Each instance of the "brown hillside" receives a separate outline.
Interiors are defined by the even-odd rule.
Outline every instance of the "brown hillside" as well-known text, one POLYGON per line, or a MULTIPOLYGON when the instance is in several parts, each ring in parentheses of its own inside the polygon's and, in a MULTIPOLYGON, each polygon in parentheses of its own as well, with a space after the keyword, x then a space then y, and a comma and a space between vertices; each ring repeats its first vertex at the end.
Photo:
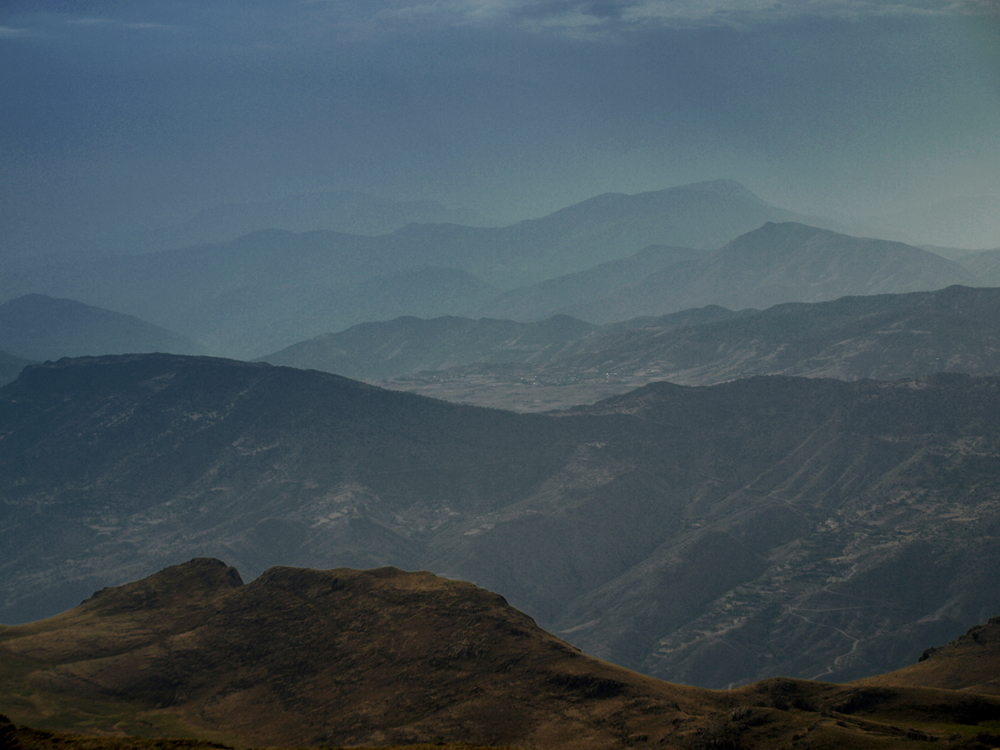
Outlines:
POLYGON ((102 590, 73 610, 33 624, 0 628, 0 710, 17 723, 104 736, 107 744, 86 737, 56 735, 7 723, 0 727, 6 745, 24 750, 147 748, 142 740, 111 739, 128 735, 193 738, 155 746, 201 748, 208 741, 237 745, 383 745, 462 742, 535 748, 675 747, 680 748, 852 747, 981 747, 1000 727, 1000 699, 950 691, 909 688, 854 688, 794 680, 770 680, 732 691, 710 691, 667 684, 590 658, 541 629, 497 595, 466 583, 387 567, 370 571, 273 568, 245 586, 236 571, 218 560, 197 559, 129 585, 102 590))
POLYGON ((956 640, 942 647, 927 649, 917 663, 889 673, 860 680, 852 684, 879 686, 916 686, 933 687, 987 694, 1000 695, 1000 617, 993 617, 986 624, 974 626, 956 640))
POLYGON ((467 583, 389 568, 368 571, 273 568, 243 587, 235 571, 216 560, 201 559, 167 569, 139 582, 101 591, 72 611, 42 622, 0 630, 0 654, 7 665, 5 693, 15 699, 2 709, 20 721, 137 733, 144 723, 164 734, 177 732, 245 743, 319 745, 473 741, 494 744, 526 743, 549 746, 602 747, 616 744, 625 730, 649 731, 651 723, 661 726, 666 715, 676 718, 704 710, 704 692, 661 683, 591 659, 537 627, 530 618, 507 605, 503 598, 467 583), (622 710, 638 700, 646 712, 624 721, 622 710), (127 706, 127 724, 120 709, 109 705, 127 706))

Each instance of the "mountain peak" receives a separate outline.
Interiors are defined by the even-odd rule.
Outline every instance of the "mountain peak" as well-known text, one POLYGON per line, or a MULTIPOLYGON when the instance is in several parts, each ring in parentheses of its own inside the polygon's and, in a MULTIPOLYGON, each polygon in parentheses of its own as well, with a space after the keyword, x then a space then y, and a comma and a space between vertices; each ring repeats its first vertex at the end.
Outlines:
POLYGON ((81 604, 83 608, 98 610, 103 614, 130 612, 142 609, 158 609, 172 607, 182 602, 193 602, 203 599, 209 599, 244 585, 237 569, 216 558, 195 558, 187 562, 166 568, 144 579, 115 587, 107 587, 96 592, 81 604))
MULTIPOLYGON (((127 611, 95 611, 86 604, 48 620, 3 630, 5 683, 19 699, 0 706, 16 720, 41 721, 93 732, 225 738, 240 745, 331 746, 469 743, 572 750, 684 747, 785 746, 809 732, 812 745, 862 747, 887 745, 886 722, 931 716, 938 725, 975 724, 1000 715, 1000 699, 933 692, 860 688, 775 678, 724 693, 666 683, 588 657, 540 628, 497 595, 468 583, 386 567, 373 570, 273 568, 245 587, 224 562, 202 557, 108 592, 165 591, 182 584, 224 586, 206 608, 196 597, 179 598, 167 612, 150 600, 127 611), (11 654, 31 667, 9 668, 11 654), (859 722, 851 713, 876 720, 859 722)), ((915 739, 936 740, 945 726, 931 734, 906 732, 906 747, 915 739)), ((18 731, 0 714, 0 739, 18 731)), ((893 726, 890 737, 903 740, 904 731, 893 726)))
POLYGON ((754 201, 761 204, 766 203, 755 194, 743 185, 735 180, 722 178, 714 180, 692 183, 676 189, 682 189, 705 192, 713 192, 722 195, 737 196, 754 201))
POLYGON ((123 714, 142 706, 145 733, 150 726, 186 724, 187 732, 222 731, 246 744, 373 745, 463 741, 563 748, 623 746, 615 728, 604 720, 607 713, 627 711, 637 734, 665 733, 671 727, 662 716, 674 712, 700 713, 715 700, 703 691, 661 683, 589 658, 546 632, 496 594, 469 583, 391 567, 368 570, 273 567, 244 587, 234 570, 219 560, 196 559, 99 595, 63 615, 4 632, 17 650, 37 660, 37 676, 48 690, 94 699, 120 732, 123 714), (638 698, 657 709, 644 715, 629 711, 628 700, 638 698), (98 603, 114 601, 115 609, 97 609, 98 603), (168 608, 164 598, 176 595, 168 608))

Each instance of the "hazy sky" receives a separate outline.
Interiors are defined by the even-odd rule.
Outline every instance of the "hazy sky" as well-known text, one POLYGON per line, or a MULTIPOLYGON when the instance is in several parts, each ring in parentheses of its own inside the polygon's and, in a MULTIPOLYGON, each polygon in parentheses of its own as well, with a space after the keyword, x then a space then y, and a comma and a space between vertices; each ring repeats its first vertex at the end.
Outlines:
POLYGON ((718 177, 738 179, 763 198, 788 208, 823 213, 889 210, 966 193, 1000 193, 1000 1, 724 0, 165 0, 154 2, 5 0, 0 5, 0 218, 6 244, 42 236, 168 221, 210 203, 271 198, 317 189, 354 189, 393 198, 432 198, 502 218, 536 216, 604 191, 637 192, 718 177))

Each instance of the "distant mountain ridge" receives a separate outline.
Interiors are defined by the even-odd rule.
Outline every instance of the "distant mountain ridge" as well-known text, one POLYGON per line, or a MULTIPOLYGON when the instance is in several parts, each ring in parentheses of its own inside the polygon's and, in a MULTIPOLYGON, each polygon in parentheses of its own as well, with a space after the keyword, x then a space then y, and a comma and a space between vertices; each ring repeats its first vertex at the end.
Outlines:
POLYGON ((527 321, 546 318, 565 308, 580 304, 582 300, 599 300, 640 283, 650 275, 688 261, 695 261, 702 255, 701 251, 685 248, 650 245, 632 256, 602 263, 586 270, 564 275, 535 284, 501 293, 480 308, 479 313, 487 316, 510 317, 527 321))
POLYGON ((425 370, 437 370, 479 362, 519 362, 546 361, 557 356, 563 346, 594 331, 596 326, 565 316, 557 316, 534 324, 484 318, 474 320, 450 316, 427 320, 408 316, 384 323, 365 323, 338 334, 326 334, 289 347, 260 359, 272 364, 320 370, 359 379, 384 378, 425 370))
POLYGON ((59 299, 37 294, 31 294, 0 304, 0 348, 24 359, 42 360, 91 355, 153 352, 159 351, 180 354, 202 354, 205 350, 186 337, 136 318, 67 299, 59 299))
POLYGON ((489 257, 490 265, 467 269, 501 288, 510 289, 589 269, 599 264, 628 257, 652 245, 710 250, 769 221, 811 221, 822 223, 823 219, 803 216, 765 203, 740 184, 730 180, 716 180, 632 195, 606 193, 539 218, 522 221, 508 227, 486 230, 460 228, 455 230, 433 225, 412 225, 397 231, 395 235, 407 238, 420 247, 430 247, 457 263, 471 251, 489 257))
POLYGON ((178 327, 199 332, 197 337, 215 351, 235 349, 245 358, 253 358, 304 335, 315 335, 325 331, 329 321, 359 323, 386 317, 393 318, 408 313, 415 316, 434 317, 444 310, 453 310, 466 315, 475 311, 483 300, 494 296, 498 290, 465 271, 433 266, 418 266, 375 276, 339 286, 320 282, 282 287, 260 286, 236 289, 207 300, 190 310, 181 312, 177 319, 178 327))
POLYGON ((560 359, 549 366, 552 375, 615 371, 623 376, 639 372, 650 378, 664 377, 681 383, 704 384, 763 374, 804 375, 814 377, 896 379, 942 372, 964 372, 981 375, 1000 374, 1000 289, 953 286, 942 290, 890 295, 850 296, 827 302, 782 304, 760 311, 741 311, 740 315, 679 329, 669 320, 650 319, 624 332, 615 327, 563 349, 560 359))
POLYGON ((477 330, 488 323, 495 331, 527 330, 542 325, 467 319, 399 320, 370 324, 306 341, 263 359, 276 364, 318 369, 369 380, 383 380, 391 387, 478 405, 501 405, 532 410, 540 388, 554 404, 542 402, 541 409, 589 402, 599 387, 607 396, 662 379, 692 385, 706 385, 743 377, 772 374, 888 380, 947 372, 964 372, 977 375, 1000 375, 1000 289, 955 286, 933 292, 845 297, 830 302, 781 304, 764 310, 733 311, 713 306, 597 327, 578 321, 546 346, 518 347, 516 338, 465 338, 452 332, 477 330))
MULTIPOLYGON (((341 330, 362 322, 387 319, 406 314, 426 316, 482 314, 499 293, 587 270, 612 261, 631 260, 607 275, 606 270, 541 290, 543 296, 553 292, 551 303, 541 299, 524 313, 534 316, 552 303, 562 307, 580 302, 578 295, 613 294, 606 281, 613 277, 632 284, 644 269, 660 268, 668 260, 643 251, 651 246, 713 248, 770 220, 798 220, 806 218, 764 203, 736 183, 723 181, 683 186, 634 196, 605 195, 541 218, 503 227, 470 227, 451 224, 410 224, 387 235, 369 236, 320 231, 299 234, 277 229, 261 230, 225 243, 196 246, 146 255, 75 261, 57 261, 41 267, 18 267, 0 275, 0 298, 14 298, 31 292, 75 299, 173 328, 224 355, 256 357, 320 333, 341 330), (418 269, 436 269, 437 286, 428 286, 419 297, 420 309, 370 305, 363 315, 352 305, 338 307, 334 298, 394 300, 402 296, 397 288, 401 274, 416 281, 418 269), (466 274, 464 282, 451 278, 447 283, 456 290, 455 300, 439 291, 444 274, 466 274), (316 312, 310 319, 305 301, 334 300, 330 305, 312 304, 316 312), (315 323, 297 328, 291 323, 303 317, 315 323)), ((523 301, 511 298, 498 307, 520 306, 523 301)))
POLYGON ((671 266, 604 299, 580 303, 558 310, 592 322, 607 323, 644 315, 657 315, 712 304, 732 309, 763 308, 786 302, 820 302, 847 295, 898 293, 940 288, 954 284, 976 284, 975 278, 958 263, 902 243, 849 236, 793 222, 776 224, 770 221, 759 228, 742 235, 721 248, 692 261, 671 266))
POLYGON ((121 254, 149 253, 198 245, 228 242, 256 231, 276 229, 300 233, 321 230, 369 236, 387 234, 410 223, 450 223, 474 226, 487 226, 495 223, 472 210, 448 208, 438 202, 429 200, 398 201, 381 198, 355 191, 321 191, 290 196, 277 200, 222 204, 203 209, 182 223, 176 225, 104 239, 102 249, 106 254, 110 249, 121 254))

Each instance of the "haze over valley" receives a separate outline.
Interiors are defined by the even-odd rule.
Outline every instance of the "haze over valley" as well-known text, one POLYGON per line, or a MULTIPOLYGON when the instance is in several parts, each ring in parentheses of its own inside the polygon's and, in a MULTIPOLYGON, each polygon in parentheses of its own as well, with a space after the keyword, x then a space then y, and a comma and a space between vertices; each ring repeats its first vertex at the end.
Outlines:
MULTIPOLYGON (((774 677, 837 683, 870 678, 913 664, 924 651, 992 618, 1000 596, 994 542, 998 520, 1000 300, 991 251, 951 253, 809 225, 726 179, 631 196, 604 196, 506 228, 414 223, 381 235, 262 229, 230 241, 128 255, 21 263, 0 275, 8 383, 0 389, 3 572, 1 620, 13 624, 52 618, 105 586, 123 584, 192 558, 224 559, 250 579, 269 580, 278 567, 425 570, 497 592, 548 632, 556 650, 583 653, 650 677, 587 676, 582 699, 585 714, 649 677, 659 686, 760 691, 774 677)), ((469 729, 475 709, 449 693, 404 721, 319 712, 305 735, 286 729, 287 713, 264 713, 243 736, 268 743, 487 741, 525 742, 544 725, 552 747, 588 727, 558 724, 563 697, 524 720, 498 714, 479 730, 469 729)), ((111 684, 83 694, 61 677, 53 683, 74 720, 55 719, 33 688, 10 687, 24 697, 0 708, 25 721, 80 730, 91 725, 82 701, 122 694, 111 684)), ((694 692, 686 721, 648 730, 688 745, 702 736, 749 736, 747 727, 701 723, 722 708, 694 692)), ((169 715, 147 726, 118 722, 128 732, 216 734, 226 722, 169 715)), ((799 703, 846 715, 853 692, 826 697, 790 682, 799 703)), ((329 623, 263 660, 298 657, 329 623)), ((394 655, 385 664, 387 688, 413 669, 394 655)), ((195 689, 177 672, 167 704, 195 689)), ((259 686, 276 689, 279 672, 266 668, 259 686)), ((214 651, 237 635, 211 635, 214 651)), ((497 656, 508 669, 520 656, 497 656)))
POLYGON ((731 0, 259 2, 81 3, 11 0, 0 6, 0 747, 13 750, 195 750, 278 747, 762 750, 785 748, 1000 748, 1000 82, 1000 7, 980 0, 735 2, 731 0))

